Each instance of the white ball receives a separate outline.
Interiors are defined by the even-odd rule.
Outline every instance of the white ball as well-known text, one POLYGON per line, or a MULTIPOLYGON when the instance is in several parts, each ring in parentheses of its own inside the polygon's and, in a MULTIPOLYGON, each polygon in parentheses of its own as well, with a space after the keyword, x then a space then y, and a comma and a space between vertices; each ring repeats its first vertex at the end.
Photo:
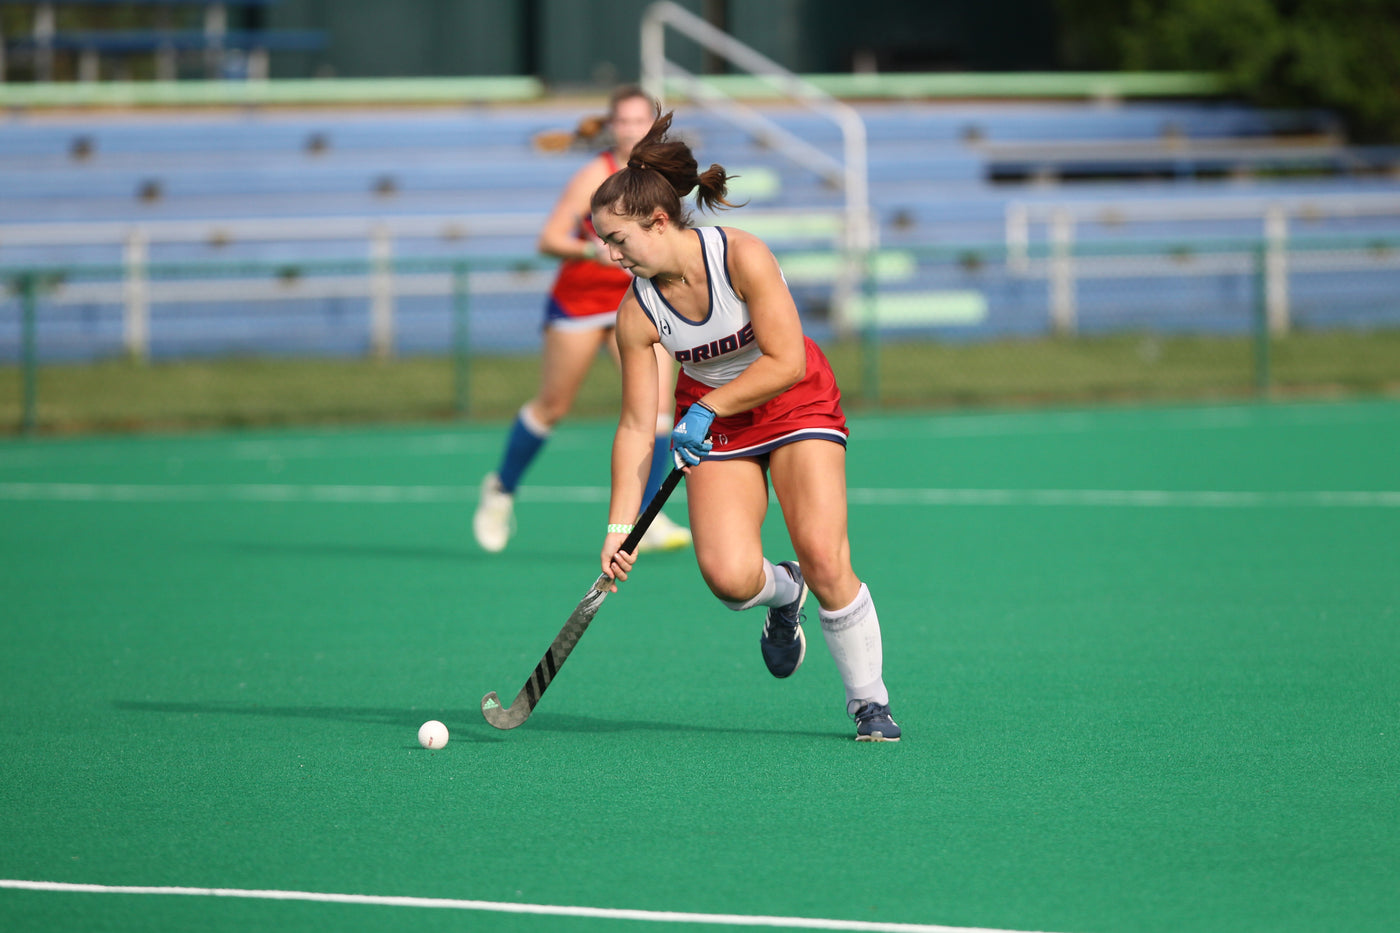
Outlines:
POLYGON ((448 743, 449 735, 447 728, 441 721, 431 720, 424 723, 418 731, 418 741, 424 748, 431 749, 441 748, 448 743))

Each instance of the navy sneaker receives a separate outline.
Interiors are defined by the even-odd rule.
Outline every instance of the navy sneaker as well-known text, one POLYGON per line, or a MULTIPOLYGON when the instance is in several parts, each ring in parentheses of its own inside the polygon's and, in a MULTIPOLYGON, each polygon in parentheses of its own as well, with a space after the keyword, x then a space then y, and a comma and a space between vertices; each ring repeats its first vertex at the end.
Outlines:
POLYGON ((786 678, 795 672, 801 664, 805 655, 805 638, 801 626, 801 609, 809 592, 797 561, 784 561, 776 566, 785 570, 801 586, 798 598, 787 605, 769 608, 760 639, 760 644, 764 660, 770 672, 777 678, 786 678))
POLYGON ((900 727, 893 721, 887 704, 880 704, 873 701, 856 699, 848 703, 848 712, 857 724, 856 741, 879 741, 892 742, 900 740, 901 732, 900 727))

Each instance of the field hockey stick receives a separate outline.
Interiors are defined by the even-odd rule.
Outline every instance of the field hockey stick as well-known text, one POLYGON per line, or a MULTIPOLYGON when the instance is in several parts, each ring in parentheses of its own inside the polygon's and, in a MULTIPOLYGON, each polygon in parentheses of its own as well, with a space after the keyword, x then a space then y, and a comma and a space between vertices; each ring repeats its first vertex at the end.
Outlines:
MULTIPOLYGON (((482 715, 490 725, 503 730, 515 728, 526 720, 590 624, 610 590, 614 579, 603 572, 597 579, 574 610, 510 706, 503 707, 496 692, 486 693, 481 702, 482 715)), ((619 549, 632 554, 646 531, 684 474, 678 466, 669 473, 619 549)))

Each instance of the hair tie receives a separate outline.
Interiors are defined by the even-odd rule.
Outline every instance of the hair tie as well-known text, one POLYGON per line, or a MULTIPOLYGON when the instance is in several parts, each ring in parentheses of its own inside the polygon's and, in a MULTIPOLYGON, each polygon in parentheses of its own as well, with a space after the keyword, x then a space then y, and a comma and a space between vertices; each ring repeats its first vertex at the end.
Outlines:
POLYGON ((628 163, 628 167, 638 170, 646 170, 648 167, 646 163, 629 159, 628 163))

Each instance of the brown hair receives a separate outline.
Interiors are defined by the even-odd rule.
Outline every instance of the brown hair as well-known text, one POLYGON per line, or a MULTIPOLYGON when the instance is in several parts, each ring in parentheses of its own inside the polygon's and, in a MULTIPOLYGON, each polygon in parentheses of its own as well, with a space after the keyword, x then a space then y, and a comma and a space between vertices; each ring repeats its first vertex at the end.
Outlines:
POLYGON ((698 164, 687 143, 668 137, 674 112, 668 112, 657 119, 646 135, 633 147, 627 165, 604 181, 591 197, 591 211, 596 214, 605 208, 628 218, 648 218, 658 208, 666 212, 679 227, 686 228, 692 222, 680 199, 694 191, 697 204, 703 210, 712 211, 736 206, 726 199, 729 176, 721 165, 713 164, 703 173, 698 173, 698 164))

